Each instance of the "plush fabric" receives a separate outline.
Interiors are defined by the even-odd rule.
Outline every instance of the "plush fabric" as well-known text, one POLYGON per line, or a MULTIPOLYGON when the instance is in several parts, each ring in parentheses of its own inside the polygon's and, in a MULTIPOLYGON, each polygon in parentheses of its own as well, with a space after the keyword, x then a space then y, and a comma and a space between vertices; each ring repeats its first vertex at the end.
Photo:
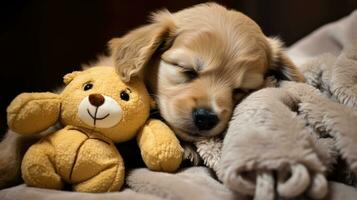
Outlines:
POLYGON ((65 184, 71 184, 74 191, 85 192, 105 192, 118 191, 123 185, 125 176, 124 161, 113 142, 124 142, 138 135, 138 145, 141 150, 142 157, 148 168, 152 170, 170 172, 177 170, 181 163, 183 150, 171 129, 161 121, 153 119, 148 119, 152 101, 142 81, 134 80, 127 84, 121 81, 112 67, 94 67, 84 71, 70 73, 64 77, 64 81, 67 85, 60 94, 48 93, 24 93, 15 98, 8 108, 8 122, 10 129, 25 135, 39 133, 60 120, 65 127, 48 135, 30 147, 25 154, 21 166, 22 176, 26 184, 30 186, 52 189, 62 189, 65 184))

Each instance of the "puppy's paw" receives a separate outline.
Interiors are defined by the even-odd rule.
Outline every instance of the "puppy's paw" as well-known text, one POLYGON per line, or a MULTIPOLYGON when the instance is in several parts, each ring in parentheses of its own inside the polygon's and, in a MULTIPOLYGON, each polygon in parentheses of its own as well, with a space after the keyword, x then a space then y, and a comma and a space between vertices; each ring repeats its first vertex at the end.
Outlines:
POLYGON ((202 163, 202 159, 198 153, 194 145, 190 143, 182 143, 182 146, 184 150, 183 159, 184 160, 189 161, 191 165, 196 166, 200 165, 202 163))
POLYGON ((211 138, 207 138, 207 139, 196 142, 195 143, 196 148, 198 153, 202 159, 204 163, 204 165, 212 169, 216 172, 218 171, 218 164, 221 158, 221 154, 223 142, 222 138, 218 137, 213 137, 211 138))

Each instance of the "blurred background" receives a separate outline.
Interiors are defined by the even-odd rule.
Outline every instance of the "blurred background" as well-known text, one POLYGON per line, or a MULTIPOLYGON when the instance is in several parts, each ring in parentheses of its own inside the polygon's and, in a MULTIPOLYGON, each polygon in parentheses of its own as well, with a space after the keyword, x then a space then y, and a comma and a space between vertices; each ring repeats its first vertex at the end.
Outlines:
MULTIPOLYGON (((79 70, 81 64, 95 59, 98 54, 105 52, 106 48, 106 42, 113 37, 121 36, 132 29, 147 22, 147 17, 150 12, 163 8, 173 12, 206 1, 190 0, 95 0, 88 1, 82 0, 62 0, 58 1, 42 0, 9 0, 0 2, 0 56, 1 64, 0 79, 1 83, 0 104, 0 139, 6 130, 6 107, 15 96, 21 92, 50 91, 61 85, 63 75, 74 70, 79 70)), ((276 35, 281 37, 288 46, 324 24, 338 19, 349 14, 352 10, 357 9, 357 0, 351 0, 251 0, 222 0, 217 2, 227 7, 238 10, 249 16, 259 24, 267 35, 276 35)))

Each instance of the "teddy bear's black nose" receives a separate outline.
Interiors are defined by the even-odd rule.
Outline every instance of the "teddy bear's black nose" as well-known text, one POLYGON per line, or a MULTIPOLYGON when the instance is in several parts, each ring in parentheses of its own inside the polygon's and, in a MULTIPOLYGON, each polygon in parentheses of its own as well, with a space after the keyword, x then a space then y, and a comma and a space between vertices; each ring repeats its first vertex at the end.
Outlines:
POLYGON ((89 97, 89 102, 94 106, 98 107, 104 104, 105 100, 104 96, 100 94, 90 94, 89 97))

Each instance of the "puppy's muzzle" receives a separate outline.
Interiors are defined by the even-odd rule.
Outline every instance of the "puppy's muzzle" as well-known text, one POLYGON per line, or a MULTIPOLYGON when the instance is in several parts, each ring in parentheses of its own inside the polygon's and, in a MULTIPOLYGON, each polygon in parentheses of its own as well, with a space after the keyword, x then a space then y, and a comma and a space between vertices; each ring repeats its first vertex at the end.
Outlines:
POLYGON ((210 130, 216 126, 218 124, 219 120, 218 115, 217 117, 216 113, 209 109, 203 108, 195 108, 192 113, 192 117, 196 127, 201 131, 205 131, 210 130))

